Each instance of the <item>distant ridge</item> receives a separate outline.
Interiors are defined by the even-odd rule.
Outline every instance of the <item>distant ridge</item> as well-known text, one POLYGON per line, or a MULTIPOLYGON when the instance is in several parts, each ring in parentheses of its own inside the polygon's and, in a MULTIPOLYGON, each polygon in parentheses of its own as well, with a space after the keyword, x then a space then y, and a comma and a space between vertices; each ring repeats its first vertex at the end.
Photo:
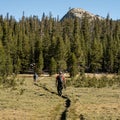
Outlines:
POLYGON ((95 15, 81 8, 73 8, 71 9, 65 14, 61 20, 61 21, 67 18, 73 18, 77 17, 81 19, 84 14, 89 15, 87 16, 91 19, 96 19, 97 18, 101 20, 104 18, 99 16, 100 15, 95 15))

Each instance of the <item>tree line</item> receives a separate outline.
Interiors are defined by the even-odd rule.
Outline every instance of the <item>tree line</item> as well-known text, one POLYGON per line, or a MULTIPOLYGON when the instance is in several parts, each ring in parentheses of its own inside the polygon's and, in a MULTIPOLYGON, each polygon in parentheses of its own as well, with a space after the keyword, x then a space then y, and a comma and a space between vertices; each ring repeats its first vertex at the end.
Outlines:
POLYGON ((91 21, 85 13, 81 19, 76 18, 72 19, 72 18, 62 20, 62 21, 57 18, 53 18, 50 13, 47 17, 44 12, 40 20, 37 16, 24 17, 24 14, 18 22, 13 16, 6 15, 6 17, 0 16, 0 76, 5 75, 9 75, 13 73, 17 74, 19 73, 23 73, 31 69, 40 74, 44 71, 47 70, 51 75, 56 73, 60 70, 69 72, 71 76, 75 76, 79 72, 83 73, 86 72, 90 72, 94 73, 96 72, 119 73, 120 71, 120 20, 114 20, 110 19, 109 15, 104 19, 101 20, 96 18, 91 21))

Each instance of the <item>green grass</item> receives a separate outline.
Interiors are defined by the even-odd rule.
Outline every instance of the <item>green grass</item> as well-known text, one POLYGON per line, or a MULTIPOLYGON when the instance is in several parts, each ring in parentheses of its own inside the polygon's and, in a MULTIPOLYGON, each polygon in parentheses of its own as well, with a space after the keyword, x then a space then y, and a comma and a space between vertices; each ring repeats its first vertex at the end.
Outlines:
POLYGON ((64 115, 64 120, 78 120, 82 119, 89 120, 119 120, 120 118, 120 88, 116 87, 94 88, 82 88, 78 87, 76 88, 73 86, 68 86, 66 90, 63 90, 63 97, 60 97, 57 95, 55 83, 55 76, 51 77, 43 77, 45 76, 39 77, 39 78, 37 83, 35 85, 31 75, 29 76, 24 75, 26 76, 18 76, 19 79, 17 79, 19 84, 13 88, 6 88, 0 87, 0 120, 61 120, 63 113, 64 115), (71 101, 69 107, 67 107, 67 102, 68 98, 71 101))

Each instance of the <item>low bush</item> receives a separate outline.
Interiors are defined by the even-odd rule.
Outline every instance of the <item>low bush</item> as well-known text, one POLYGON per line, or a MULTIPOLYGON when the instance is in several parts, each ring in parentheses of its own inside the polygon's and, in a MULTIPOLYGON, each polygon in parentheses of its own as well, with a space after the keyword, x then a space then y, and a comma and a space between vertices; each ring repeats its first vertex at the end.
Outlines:
POLYGON ((2 86, 4 88, 10 88, 10 87, 14 89, 15 87, 19 85, 23 85, 25 80, 24 79, 18 80, 20 79, 17 79, 15 75, 13 75, 8 77, 4 76, 0 76, 0 86, 2 86))
POLYGON ((90 87, 99 88, 108 87, 115 86, 120 87, 120 76, 118 76, 120 75, 116 76, 110 78, 106 76, 103 76, 99 78, 95 77, 86 77, 85 75, 81 75, 83 76, 79 76, 77 79, 71 78, 73 79, 69 80, 67 84, 70 85, 72 85, 76 87, 90 87))

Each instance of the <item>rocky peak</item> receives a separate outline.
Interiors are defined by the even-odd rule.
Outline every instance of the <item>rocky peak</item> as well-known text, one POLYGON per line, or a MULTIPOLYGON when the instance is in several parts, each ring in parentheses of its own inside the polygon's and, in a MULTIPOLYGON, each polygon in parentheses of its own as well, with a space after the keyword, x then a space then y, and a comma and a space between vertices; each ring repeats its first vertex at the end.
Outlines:
POLYGON ((71 9, 67 12, 68 13, 64 15, 66 16, 62 16, 64 17, 60 20, 62 20, 66 18, 73 18, 77 17, 81 19, 84 14, 85 14, 91 19, 96 19, 94 18, 103 19, 103 18, 98 15, 95 15, 81 8, 73 8, 71 9))

